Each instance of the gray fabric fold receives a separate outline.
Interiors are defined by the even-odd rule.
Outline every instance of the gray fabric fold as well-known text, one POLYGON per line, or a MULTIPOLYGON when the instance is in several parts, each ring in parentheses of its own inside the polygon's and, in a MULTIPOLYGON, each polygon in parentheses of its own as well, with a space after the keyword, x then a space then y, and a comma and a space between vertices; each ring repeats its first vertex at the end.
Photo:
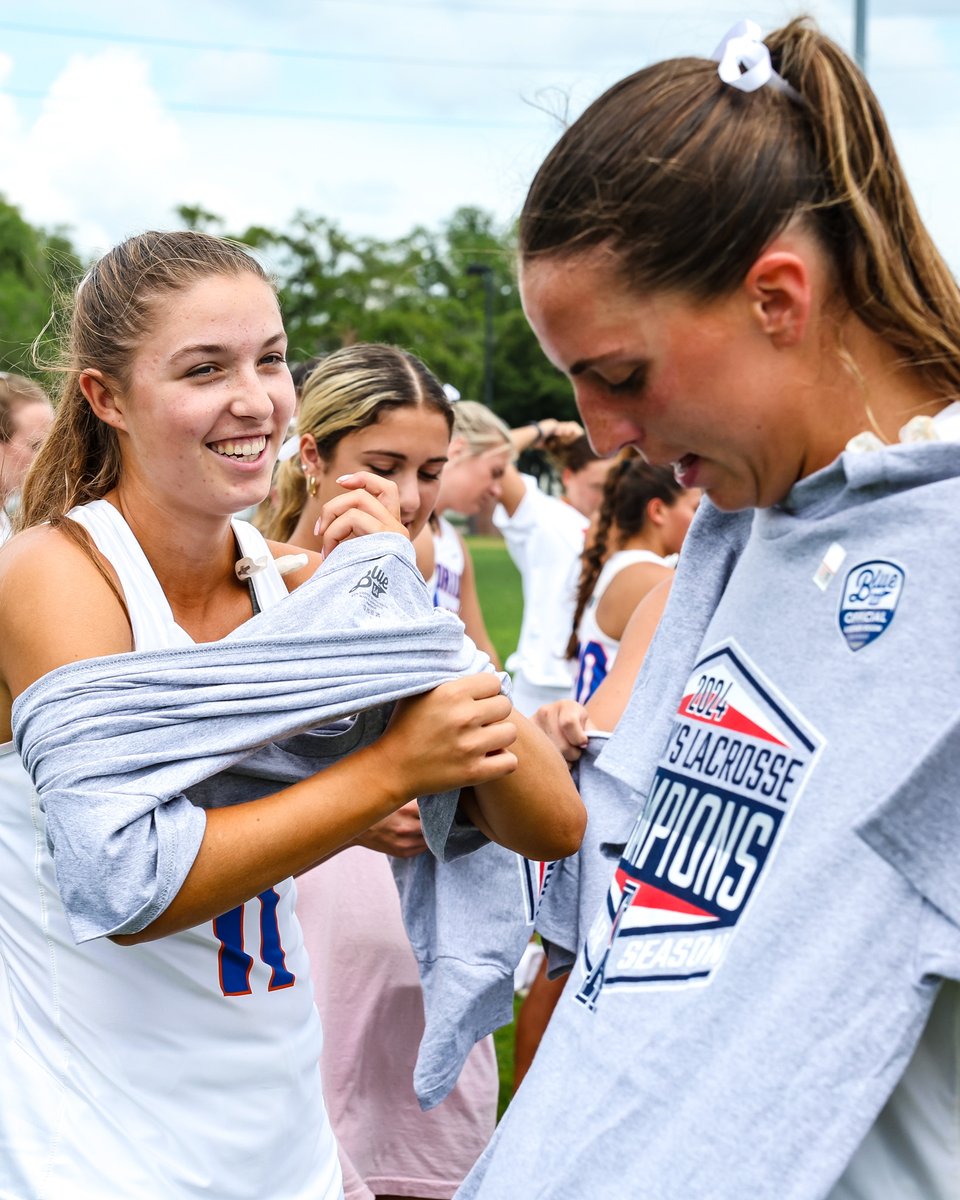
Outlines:
MULTIPOLYGON (((292 596, 244 624, 220 642, 83 661, 45 675, 16 700, 12 716, 15 744, 40 796, 63 905, 76 941, 143 929, 169 905, 194 861, 205 827, 204 808, 247 801, 311 774, 381 734, 396 700, 493 666, 464 634, 460 619, 433 606, 408 542, 398 535, 380 534, 344 543, 292 596), (348 729, 320 733, 318 727, 361 713, 348 729)), ((457 868, 453 860, 489 843, 476 828, 456 820, 457 792, 420 798, 424 834, 432 853, 396 862, 404 916, 421 968, 427 1016, 418 1093, 432 1105, 449 1091, 474 1040, 511 1017, 502 1000, 513 947, 529 936, 519 892, 519 858, 502 847, 484 857, 484 870, 457 868), (517 894, 516 911, 496 906, 487 920, 488 899, 503 894, 517 894), (458 964, 478 965, 466 988, 458 964), (467 924, 460 917, 464 903, 480 918, 467 924), (452 1009, 442 998, 448 992, 459 999, 452 1009), (447 962, 457 981, 447 985, 447 962)))

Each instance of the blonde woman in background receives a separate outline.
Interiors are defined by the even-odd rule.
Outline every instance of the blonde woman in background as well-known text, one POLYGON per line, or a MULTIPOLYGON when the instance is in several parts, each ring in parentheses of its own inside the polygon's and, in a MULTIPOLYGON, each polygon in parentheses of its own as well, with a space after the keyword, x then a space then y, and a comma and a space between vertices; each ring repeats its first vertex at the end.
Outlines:
MULTIPOLYGON (((432 1200, 450 1197, 494 1131, 499 1076, 491 1037, 475 1046, 453 1091, 435 1110, 420 1111, 411 1080, 424 1023, 423 1002, 416 962, 404 929, 388 855, 410 857, 426 850, 415 800, 357 838, 351 846, 299 877, 297 909, 311 960, 317 1001, 325 1033, 321 1070, 327 1107, 339 1146, 346 1200, 390 1200, 394 1195, 432 1200)), ((418 358, 392 345, 358 344, 335 352, 323 359, 303 383, 298 419, 299 454, 282 464, 277 477, 278 504, 271 531, 309 549, 319 544, 314 528, 323 505, 342 491, 338 480, 346 473, 362 470, 391 479, 400 493, 400 519, 411 536, 432 539, 427 522, 437 503, 449 454, 456 477, 461 438, 450 441, 455 416, 439 382, 418 358)))
POLYGON ((522 474, 510 461, 501 480, 501 497, 492 517, 522 578, 523 612, 517 648, 506 663, 513 677, 513 698, 516 709, 530 716, 542 705, 571 695, 576 671, 565 655, 575 604, 579 562, 590 521, 600 504, 610 462, 596 457, 579 423, 546 418, 510 431, 515 452, 542 447, 559 471, 563 494, 555 497, 542 490, 533 475, 522 474))
POLYGON ((474 568, 470 552, 459 532, 443 514, 450 511, 464 517, 473 516, 499 499, 504 475, 515 456, 510 430, 502 420, 488 408, 476 401, 462 400, 453 405, 453 436, 450 443, 448 461, 442 472, 435 510, 415 543, 419 567, 433 592, 435 605, 457 612, 463 621, 468 635, 499 666, 499 659, 486 628, 477 592, 474 568))

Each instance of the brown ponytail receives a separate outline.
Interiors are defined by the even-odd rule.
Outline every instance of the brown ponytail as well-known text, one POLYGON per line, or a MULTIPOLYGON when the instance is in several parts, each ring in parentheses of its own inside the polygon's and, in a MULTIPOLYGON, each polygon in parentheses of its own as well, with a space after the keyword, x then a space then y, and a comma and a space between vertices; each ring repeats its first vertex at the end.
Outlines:
POLYGON ((570 256, 602 245, 612 251, 626 285, 637 290, 675 290, 701 300, 716 299, 736 289, 766 245, 793 220, 800 220, 818 236, 833 265, 838 297, 946 399, 960 394, 960 292, 918 215, 877 99, 852 59, 803 17, 766 37, 774 67, 799 95, 799 101, 770 86, 747 94, 720 81, 714 61, 687 57, 655 64, 613 85, 566 131, 542 165, 530 189, 520 220, 520 258, 570 256))

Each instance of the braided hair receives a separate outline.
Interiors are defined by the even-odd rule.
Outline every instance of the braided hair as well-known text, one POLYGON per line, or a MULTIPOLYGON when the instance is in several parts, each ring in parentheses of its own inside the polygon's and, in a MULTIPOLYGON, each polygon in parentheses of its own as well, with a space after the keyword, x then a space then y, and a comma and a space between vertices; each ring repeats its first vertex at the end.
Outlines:
POLYGON ((617 547, 608 545, 611 531, 615 526, 619 545, 641 532, 646 522, 648 506, 652 500, 658 499, 668 505, 673 505, 684 490, 676 480, 672 468, 651 466, 634 451, 628 450, 614 463, 607 476, 594 534, 582 552, 576 603, 571 632, 566 649, 567 659, 575 659, 579 652, 578 628, 603 566, 617 547))

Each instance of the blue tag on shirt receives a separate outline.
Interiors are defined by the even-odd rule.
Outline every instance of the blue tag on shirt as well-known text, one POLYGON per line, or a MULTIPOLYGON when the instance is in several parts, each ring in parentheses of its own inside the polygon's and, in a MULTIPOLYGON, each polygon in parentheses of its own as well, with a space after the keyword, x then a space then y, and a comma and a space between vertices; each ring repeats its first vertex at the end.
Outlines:
POLYGON ((903 590, 905 571, 897 564, 887 560, 873 560, 856 564, 847 574, 841 596, 838 617, 840 630, 851 651, 858 651, 875 640, 888 629, 893 620, 903 590))

